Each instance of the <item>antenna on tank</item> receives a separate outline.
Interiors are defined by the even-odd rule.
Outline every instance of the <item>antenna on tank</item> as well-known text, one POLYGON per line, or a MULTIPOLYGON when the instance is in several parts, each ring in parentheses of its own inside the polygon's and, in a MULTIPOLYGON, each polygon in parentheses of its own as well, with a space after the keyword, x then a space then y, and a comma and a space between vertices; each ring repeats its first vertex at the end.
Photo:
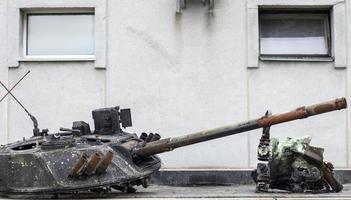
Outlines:
POLYGON ((9 90, 6 91, 8 91, 0 100, 1 103, 10 93, 25 77, 30 73, 30 69, 22 78, 18 80, 16 84, 9 90))
POLYGON ((12 93, 12 91, 27 75, 31 72, 29 71, 20 79, 19 80, 11 89, 9 89, 0 81, 1 86, 8 92, 1 98, 0 103, 7 95, 11 95, 16 102, 21 106, 28 115, 32 121, 33 123, 34 128, 33 129, 33 135, 35 136, 39 136, 41 135, 40 131, 38 127, 38 123, 37 120, 24 106, 12 93))

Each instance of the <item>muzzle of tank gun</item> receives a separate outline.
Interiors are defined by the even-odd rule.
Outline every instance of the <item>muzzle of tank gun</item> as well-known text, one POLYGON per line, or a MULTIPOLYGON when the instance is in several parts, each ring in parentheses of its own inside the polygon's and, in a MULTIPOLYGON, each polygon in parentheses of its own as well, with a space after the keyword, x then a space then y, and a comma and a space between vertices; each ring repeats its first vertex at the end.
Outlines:
POLYGON ((299 119, 303 119, 312 116, 329 112, 337 110, 339 110, 347 108, 347 103, 345 98, 339 98, 334 100, 308 106, 300 107, 293 111, 277 115, 273 115, 269 117, 265 117, 265 116, 258 120, 258 123, 260 127, 269 127, 269 126, 294 120, 299 119))
POLYGON ((106 171, 108 167, 111 163, 113 158, 114 152, 112 151, 110 149, 102 159, 100 163, 97 166, 95 173, 98 175, 102 174, 106 171))
POLYGON ((102 157, 101 153, 94 153, 90 158, 89 160, 82 170, 82 175, 88 176, 93 174, 95 170, 97 167, 97 166, 102 158, 102 157))
POLYGON ((69 174, 70 179, 71 178, 75 178, 79 176, 80 175, 83 168, 87 163, 88 161, 88 155, 85 153, 83 153, 80 157, 78 161, 74 166, 69 174))

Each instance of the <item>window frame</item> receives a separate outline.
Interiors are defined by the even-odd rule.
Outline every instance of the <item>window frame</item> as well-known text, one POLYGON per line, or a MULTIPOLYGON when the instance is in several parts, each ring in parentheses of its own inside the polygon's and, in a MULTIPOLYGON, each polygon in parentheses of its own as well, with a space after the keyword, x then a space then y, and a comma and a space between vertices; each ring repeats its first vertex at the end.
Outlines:
MULTIPOLYGON (((28 15, 55 15, 60 14, 64 15, 75 14, 79 15, 82 14, 92 14, 94 17, 94 25, 95 23, 95 8, 51 8, 47 9, 38 9, 22 10, 22 30, 21 32, 22 36, 22 40, 21 44, 22 54, 20 61, 96 61, 96 52, 95 35, 93 39, 94 45, 94 54, 90 55, 27 55, 28 47, 28 43, 27 39, 28 33, 28 15)), ((94 36, 96 31, 95 30, 95 24, 94 27, 94 36)))
POLYGON ((331 18, 331 13, 330 9, 316 10, 311 9, 307 10, 303 9, 275 9, 259 8, 258 17, 258 34, 259 40, 258 45, 259 49, 259 58, 264 61, 269 60, 274 60, 281 61, 279 60, 294 61, 333 61, 332 53, 332 37, 331 22, 330 24, 331 18), (323 19, 324 23, 325 41, 327 48, 327 54, 261 54, 261 19, 272 19, 302 19, 300 18, 309 19, 323 19))

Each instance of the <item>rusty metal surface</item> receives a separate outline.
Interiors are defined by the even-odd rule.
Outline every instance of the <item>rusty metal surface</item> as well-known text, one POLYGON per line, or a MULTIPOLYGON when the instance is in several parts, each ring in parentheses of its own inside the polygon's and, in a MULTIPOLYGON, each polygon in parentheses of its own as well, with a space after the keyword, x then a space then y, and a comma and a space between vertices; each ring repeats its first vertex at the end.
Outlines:
POLYGON ((92 154, 88 162, 84 168, 83 167, 83 171, 82 174, 87 176, 92 175, 100 161, 102 157, 101 153, 99 152, 92 154))
POLYGON ((110 150, 111 151, 108 151, 102 160, 97 167, 96 172, 98 174, 102 174, 106 171, 108 167, 111 163, 113 159, 114 152, 110 150))
POLYGON ((78 161, 74 166, 69 174, 69 178, 70 177, 74 178, 79 176, 81 171, 85 165, 86 165, 88 161, 88 157, 86 153, 83 153, 80 157, 78 161))
POLYGON ((169 138, 154 142, 150 142, 143 147, 137 150, 136 153, 139 156, 147 156, 164 152, 173 150, 173 149, 181 147, 218 138, 236 134, 260 128, 267 127, 277 124, 295 120, 307 118, 307 117, 325 113, 342 109, 344 109, 347 107, 346 98, 340 98, 330 101, 324 102, 317 104, 298 108, 293 111, 281 114, 266 116, 257 119, 244 122, 237 124, 226 126, 221 127, 190 134, 183 136, 173 138, 169 138))
POLYGON ((277 115, 275 115, 268 117, 263 117, 262 119, 258 120, 258 123, 260 127, 265 127, 273 125, 290 121, 294 120, 307 118, 307 117, 325 113, 342 109, 345 109, 347 106, 346 99, 344 98, 340 98, 332 101, 329 101, 313 105, 297 108, 296 110, 289 112, 277 115))
POLYGON ((343 190, 343 186, 335 177, 333 173, 333 169, 334 169, 333 165, 331 163, 323 162, 322 171, 323 172, 323 176, 324 180, 328 183, 335 192, 339 192, 343 190))

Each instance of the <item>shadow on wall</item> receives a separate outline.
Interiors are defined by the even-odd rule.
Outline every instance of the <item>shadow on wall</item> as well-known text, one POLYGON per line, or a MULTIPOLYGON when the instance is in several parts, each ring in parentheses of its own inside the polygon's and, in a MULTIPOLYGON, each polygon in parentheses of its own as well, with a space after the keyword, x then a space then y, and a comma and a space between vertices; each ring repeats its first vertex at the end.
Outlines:
MULTIPOLYGON (((202 42, 206 42, 207 47, 211 47, 214 42, 213 37, 216 31, 216 26, 215 15, 213 10, 208 10, 204 9, 207 4, 208 6, 209 0, 183 0, 185 3, 184 9, 177 11, 174 17, 174 23, 175 43, 176 53, 173 58, 177 61, 176 64, 179 65, 181 60, 185 57, 183 56, 184 50, 187 46, 186 42, 188 38, 187 38, 190 34, 192 37, 205 38, 202 42), (196 34, 201 34, 200 37, 196 34), (184 10, 183 13, 180 11, 184 10)), ((182 0, 177 0, 177 7, 179 2, 182 0)), ((207 48, 210 49, 215 49, 213 48, 207 48)), ((211 54, 212 52, 208 53, 211 54)))
POLYGON ((177 0, 176 7, 176 13, 179 14, 184 10, 189 7, 193 7, 198 6, 201 4, 201 6, 208 6, 208 11, 209 13, 213 13, 214 5, 214 0, 177 0))

